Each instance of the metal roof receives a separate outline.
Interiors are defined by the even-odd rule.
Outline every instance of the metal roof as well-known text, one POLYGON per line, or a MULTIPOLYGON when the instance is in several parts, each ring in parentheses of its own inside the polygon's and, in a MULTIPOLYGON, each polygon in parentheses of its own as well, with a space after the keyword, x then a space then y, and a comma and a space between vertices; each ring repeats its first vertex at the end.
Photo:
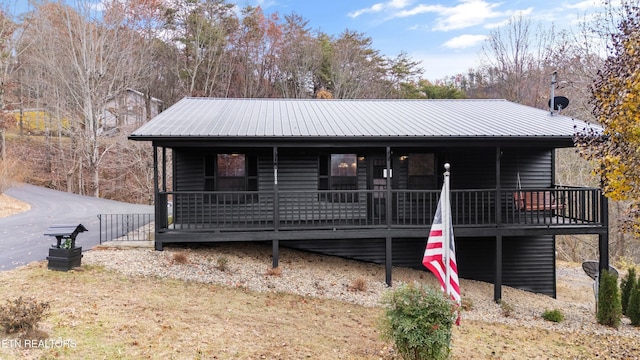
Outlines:
POLYGON ((188 98, 184 98, 132 133, 130 139, 143 140, 201 138, 288 139, 327 138, 341 138, 348 139, 366 137, 406 139, 461 137, 539 137, 570 138, 574 135, 575 127, 585 123, 565 116, 503 100, 481 100, 475 99, 453 100, 365 100, 267 99, 188 98))

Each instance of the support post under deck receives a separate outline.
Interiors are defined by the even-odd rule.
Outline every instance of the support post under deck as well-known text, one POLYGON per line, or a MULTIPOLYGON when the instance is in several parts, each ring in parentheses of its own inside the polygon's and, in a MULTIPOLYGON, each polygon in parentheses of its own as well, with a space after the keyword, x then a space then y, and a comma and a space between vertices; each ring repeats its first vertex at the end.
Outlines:
POLYGON ((386 237, 385 250, 385 279, 386 283, 388 286, 392 286, 392 238, 389 236, 386 237))
POLYGON ((502 250, 503 240, 501 235, 496 236, 495 253, 495 267, 494 290, 494 300, 497 304, 501 301, 502 289, 501 290, 502 284, 502 250))

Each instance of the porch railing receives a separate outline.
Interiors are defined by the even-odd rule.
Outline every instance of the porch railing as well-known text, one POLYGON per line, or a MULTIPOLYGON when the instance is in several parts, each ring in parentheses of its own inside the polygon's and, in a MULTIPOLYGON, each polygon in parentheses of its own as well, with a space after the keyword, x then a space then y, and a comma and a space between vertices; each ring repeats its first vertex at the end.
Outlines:
MULTIPOLYGON (((179 191, 159 193, 156 216, 160 231, 172 229, 183 230, 214 229, 220 231, 243 230, 282 230, 298 228, 335 229, 425 227, 432 223, 441 191, 413 190, 313 190, 309 191, 251 192, 211 192, 179 191)), ((488 227, 523 226, 602 225, 602 194, 599 189, 558 186, 552 188, 526 189, 477 189, 451 190, 452 215, 454 226, 484 226, 488 227)))
POLYGON ((99 224, 99 243, 101 244, 107 241, 143 241, 153 239, 154 228, 153 219, 154 214, 98 214, 99 224))

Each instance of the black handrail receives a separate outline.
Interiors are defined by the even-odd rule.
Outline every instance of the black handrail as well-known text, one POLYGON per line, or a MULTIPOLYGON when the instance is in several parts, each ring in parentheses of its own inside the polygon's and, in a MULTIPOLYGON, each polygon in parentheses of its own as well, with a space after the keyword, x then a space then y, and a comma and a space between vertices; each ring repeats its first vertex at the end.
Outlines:
MULTIPOLYGON (((172 191, 158 193, 156 209, 164 209, 157 219, 159 231, 208 229, 225 230, 266 230, 302 228, 333 229, 426 227, 432 223, 440 193, 436 190, 392 190, 390 196, 388 190, 324 190, 290 191, 282 190, 276 193, 272 191, 217 192, 207 191, 172 191), (168 203, 173 205, 172 214, 167 211, 168 203)), ((551 188, 503 189, 498 192, 494 189, 459 189, 451 191, 451 207, 454 226, 556 226, 579 225, 602 226, 602 192, 595 188, 558 187, 551 188), (496 205, 500 205, 500 211, 496 212, 496 205), (496 214, 501 214, 498 220, 496 214)))

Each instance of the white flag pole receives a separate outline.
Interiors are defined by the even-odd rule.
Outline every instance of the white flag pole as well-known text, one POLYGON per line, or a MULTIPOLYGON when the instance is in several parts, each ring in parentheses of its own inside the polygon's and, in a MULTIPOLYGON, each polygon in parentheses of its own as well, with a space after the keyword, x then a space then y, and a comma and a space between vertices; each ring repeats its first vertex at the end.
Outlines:
POLYGON ((444 249, 444 265, 446 270, 445 283, 445 292, 447 296, 451 296, 450 277, 451 277, 450 256, 450 232, 451 226, 450 222, 451 218, 450 213, 450 186, 449 182, 450 172, 449 173, 450 163, 445 163, 444 184, 442 207, 441 212, 442 218, 443 234, 444 238, 443 243, 444 249))

